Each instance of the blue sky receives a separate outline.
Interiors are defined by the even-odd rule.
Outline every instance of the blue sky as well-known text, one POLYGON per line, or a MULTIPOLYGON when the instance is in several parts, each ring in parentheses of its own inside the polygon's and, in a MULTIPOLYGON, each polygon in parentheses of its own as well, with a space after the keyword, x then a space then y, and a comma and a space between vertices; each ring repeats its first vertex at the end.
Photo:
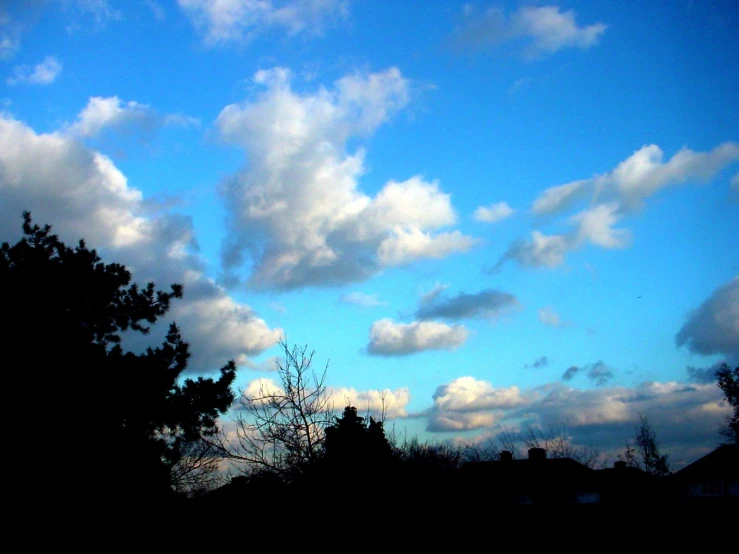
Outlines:
POLYGON ((734 2, 441 2, 193 0, 51 0, 0 4, 0 228, 3 240, 17 240, 24 208, 71 243, 83 236, 109 260, 126 263, 138 281, 184 282, 185 298, 170 312, 193 347, 192 371, 212 371, 233 357, 240 365, 239 386, 271 378, 280 337, 315 350, 317 363, 329 362, 328 380, 341 409, 347 397, 361 409, 377 410, 382 389, 395 430, 431 440, 483 441, 526 424, 567 427, 572 443, 594 445, 614 457, 643 412, 649 417, 677 468, 716 446, 718 422, 730 411, 711 379, 710 368, 723 361, 739 362, 739 10, 734 2))

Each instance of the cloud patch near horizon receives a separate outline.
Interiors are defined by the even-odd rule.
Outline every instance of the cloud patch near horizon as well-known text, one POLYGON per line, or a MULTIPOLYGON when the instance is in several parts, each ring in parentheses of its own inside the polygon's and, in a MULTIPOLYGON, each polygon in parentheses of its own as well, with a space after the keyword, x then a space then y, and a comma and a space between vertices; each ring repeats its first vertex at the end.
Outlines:
POLYGON ((240 266, 251 262, 248 284, 257 289, 285 290, 313 286, 339 285, 365 280, 385 268, 407 264, 423 259, 435 259, 470 250, 479 240, 456 231, 441 230, 457 223, 450 195, 442 191, 438 183, 415 175, 403 181, 389 180, 373 198, 359 190, 359 179, 364 172, 364 148, 348 151, 349 140, 366 138, 405 107, 414 95, 414 85, 395 68, 375 73, 352 73, 335 81, 332 86, 304 94, 293 90, 291 72, 281 67, 257 72, 253 82, 263 90, 254 98, 224 107, 214 124, 223 142, 243 147, 248 161, 248 168, 224 182, 223 193, 231 219, 222 260, 230 281, 238 283, 240 266))
POLYGON ((529 425, 543 429, 564 429, 574 443, 596 448, 605 454, 621 451, 626 441, 633 438, 635 425, 645 413, 658 435, 663 452, 668 453, 672 464, 683 464, 713 449, 719 440, 718 427, 732 410, 714 383, 694 384, 675 382, 644 382, 633 387, 607 386, 590 389, 571 388, 561 383, 552 383, 521 390, 515 387, 497 389, 489 382, 464 376, 438 387, 433 397, 434 403, 425 413, 427 420, 426 430, 432 432, 454 432, 478 430, 479 434, 462 442, 480 443, 503 432, 529 425))

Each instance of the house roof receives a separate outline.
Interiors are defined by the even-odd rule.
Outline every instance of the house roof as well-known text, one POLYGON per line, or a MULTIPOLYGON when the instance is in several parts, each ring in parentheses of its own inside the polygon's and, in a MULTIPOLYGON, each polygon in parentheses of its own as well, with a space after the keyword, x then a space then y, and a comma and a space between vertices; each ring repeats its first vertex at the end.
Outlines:
POLYGON ((734 482, 739 482, 739 445, 733 444, 727 444, 719 447, 710 453, 697 460, 691 464, 676 472, 675 477, 682 480, 728 480, 734 482))

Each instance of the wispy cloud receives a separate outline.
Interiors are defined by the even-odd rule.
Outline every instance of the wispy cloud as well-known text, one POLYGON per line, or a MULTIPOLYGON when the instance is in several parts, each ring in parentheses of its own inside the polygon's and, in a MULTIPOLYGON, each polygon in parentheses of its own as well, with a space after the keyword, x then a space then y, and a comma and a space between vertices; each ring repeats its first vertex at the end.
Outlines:
POLYGON ((34 66, 22 65, 14 67, 12 76, 6 79, 6 83, 10 85, 24 84, 47 85, 53 83, 61 73, 63 68, 62 64, 53 56, 48 56, 42 61, 34 66))
POLYGON ((178 0, 178 4, 199 31, 203 33, 205 44, 212 46, 225 43, 244 43, 271 29, 280 29, 290 36, 301 34, 319 36, 323 33, 326 27, 345 20, 349 13, 347 0, 290 0, 279 2, 268 0, 232 0, 215 2, 211 0, 178 0))
POLYGON ((562 49, 569 48, 586 49, 596 45, 608 27, 602 23, 579 26, 576 21, 576 14, 573 10, 562 11, 556 6, 524 6, 511 13, 507 13, 501 8, 495 7, 479 10, 468 4, 464 7, 461 25, 456 28, 452 38, 452 44, 459 50, 486 50, 505 44, 512 44, 525 58, 535 58, 552 54, 562 49))
POLYGON ((566 327, 573 326, 572 322, 563 321, 560 317, 554 310, 551 306, 546 306, 538 310, 537 314, 540 321, 545 325, 553 327, 566 327))
POLYGON ((351 292, 341 296, 341 302, 344 303, 351 304, 363 307, 374 307, 387 305, 389 303, 379 300, 379 299, 377 294, 369 294, 358 292, 351 292))
POLYGON ((491 289, 486 289, 476 293, 469 294, 463 292, 451 297, 446 296, 441 290, 432 296, 425 295, 421 300, 421 304, 415 314, 416 318, 424 320, 440 318, 446 319, 495 318, 508 311, 520 307, 516 297, 509 293, 491 289))

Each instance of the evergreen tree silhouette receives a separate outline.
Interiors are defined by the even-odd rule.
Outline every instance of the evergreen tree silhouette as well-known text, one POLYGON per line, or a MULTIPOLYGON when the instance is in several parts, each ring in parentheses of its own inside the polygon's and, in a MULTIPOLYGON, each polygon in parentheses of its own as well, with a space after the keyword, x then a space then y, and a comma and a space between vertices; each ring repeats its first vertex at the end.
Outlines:
POLYGON ((168 312, 172 300, 182 297, 183 287, 174 283, 168 291, 157 291, 153 282, 141 287, 131 281, 131 274, 124 266, 114 263, 107 264, 81 240, 75 248, 67 247, 50 229, 33 224, 30 213, 23 212, 23 236, 14 246, 4 242, 0 248, 0 303, 4 328, 3 349, 10 394, 17 400, 17 412, 6 418, 8 436, 23 458, 22 475, 28 496, 42 496, 60 504, 76 498, 76 505, 107 505, 132 500, 163 499, 171 497, 171 471, 188 445, 216 431, 216 417, 227 410, 234 398, 231 388, 236 369, 232 360, 222 367, 218 378, 181 379, 191 353, 174 322, 162 344, 139 355, 122 350, 121 334, 126 331, 148 334, 151 325, 168 312))

